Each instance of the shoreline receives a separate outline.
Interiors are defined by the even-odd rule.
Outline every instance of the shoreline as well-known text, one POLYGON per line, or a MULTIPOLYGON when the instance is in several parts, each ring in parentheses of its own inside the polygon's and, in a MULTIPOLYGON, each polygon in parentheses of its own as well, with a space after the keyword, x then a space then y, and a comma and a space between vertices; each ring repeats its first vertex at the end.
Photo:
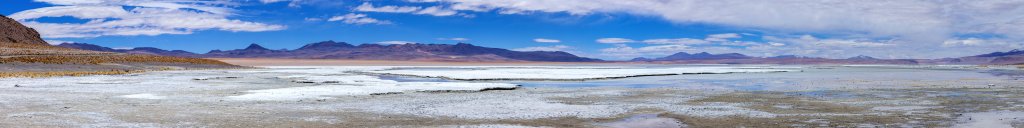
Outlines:
POLYGON ((621 64, 640 64, 638 63, 608 62, 456 62, 434 61, 406 61, 384 60, 352 60, 330 59, 291 59, 269 58, 202 58, 221 61, 231 64, 245 66, 512 66, 535 65, 560 65, 564 66, 571 65, 598 65, 621 64))

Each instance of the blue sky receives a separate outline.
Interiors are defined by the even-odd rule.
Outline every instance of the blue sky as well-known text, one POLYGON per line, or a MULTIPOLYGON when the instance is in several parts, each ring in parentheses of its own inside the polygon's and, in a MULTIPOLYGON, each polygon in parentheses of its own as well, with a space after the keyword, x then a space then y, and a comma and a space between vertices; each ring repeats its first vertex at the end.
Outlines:
POLYGON ((1019 1, 824 1, 802 0, 779 2, 769 2, 753 0, 713 1, 683 0, 643 0, 631 1, 609 0, 498 0, 490 1, 468 0, 401 0, 381 1, 359 0, 278 0, 224 1, 161 0, 118 1, 97 0, 9 0, 0 5, 0 13, 16 19, 40 31, 50 43, 71 42, 89 43, 118 48, 149 47, 184 50, 201 53, 216 49, 238 49, 254 42, 273 49, 293 49, 309 43, 328 40, 342 41, 355 44, 376 43, 450 43, 463 42, 484 46, 529 51, 533 50, 564 51, 587 57, 617 60, 638 57, 658 57, 680 52, 742 53, 754 56, 797 55, 838 58, 866 55, 882 58, 937 58, 962 56, 1021 48, 1024 35, 1024 10, 1019 1))

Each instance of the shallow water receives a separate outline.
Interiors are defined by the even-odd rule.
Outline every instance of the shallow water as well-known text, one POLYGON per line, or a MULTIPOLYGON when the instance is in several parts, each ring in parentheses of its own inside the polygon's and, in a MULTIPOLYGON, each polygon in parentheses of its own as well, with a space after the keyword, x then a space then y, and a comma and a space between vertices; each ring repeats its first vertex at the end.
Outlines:
MULTIPOLYGON (((594 87, 658 88, 662 87, 699 89, 718 89, 748 91, 775 91, 798 90, 827 90, 855 86, 863 88, 888 88, 884 86, 892 84, 883 82, 895 80, 924 81, 959 80, 1000 79, 1022 81, 1019 77, 1024 76, 1022 71, 1016 70, 990 69, 992 70, 978 69, 916 68, 891 68, 861 67, 830 66, 826 67, 810 67, 800 68, 798 72, 760 73, 703 74, 636 77, 627 78, 579 81, 487 81, 519 84, 525 87, 554 87, 569 88, 594 87), (851 84, 824 83, 820 81, 837 81, 835 80, 864 81, 859 84, 851 84)), ((416 81, 443 82, 460 81, 437 78, 432 78, 409 76, 381 75, 382 79, 411 82, 416 81)), ((451 70, 451 68, 406 68, 410 70, 451 70)), ((660 66, 643 66, 646 67, 669 67, 692 66, 690 65, 664 65, 660 66)), ((960 84, 987 84, 984 82, 972 83, 966 82, 960 84)))

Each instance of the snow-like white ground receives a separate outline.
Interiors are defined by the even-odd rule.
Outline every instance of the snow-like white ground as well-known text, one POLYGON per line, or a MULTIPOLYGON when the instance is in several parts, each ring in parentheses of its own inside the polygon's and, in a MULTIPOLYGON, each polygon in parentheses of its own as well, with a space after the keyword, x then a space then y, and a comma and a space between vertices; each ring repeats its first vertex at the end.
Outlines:
POLYGON ((134 99, 164 99, 169 98, 161 92, 170 92, 199 89, 223 89, 227 90, 242 89, 252 89, 238 93, 232 93, 238 95, 223 97, 230 100, 290 100, 312 98, 324 99, 330 96, 359 95, 412 92, 451 91, 479 91, 489 89, 506 89, 517 88, 519 85, 504 83, 453 82, 402 82, 381 79, 376 76, 361 75, 346 73, 347 71, 366 70, 379 70, 393 67, 272 67, 268 69, 244 70, 173 71, 157 72, 123 75, 104 75, 77 77, 29 78, 9 78, 0 80, 0 85, 18 85, 26 89, 52 88, 65 90, 69 92, 95 92, 122 93, 123 95, 116 97, 134 99))
POLYGON ((167 97, 163 96, 160 96, 152 94, 144 93, 142 94, 137 94, 127 95, 119 96, 125 98, 143 99, 164 99, 167 97))
POLYGON ((961 123, 954 126, 954 127, 959 128, 1013 128, 1012 123, 1024 123, 1024 112, 1010 111, 996 111, 992 112, 967 113, 958 119, 961 123))
POLYGON ((605 68, 571 68, 549 67, 513 67, 509 68, 495 67, 496 68, 450 69, 411 69, 405 68, 393 69, 364 71, 369 73, 401 75, 442 78, 462 80, 579 80, 596 79, 619 78, 658 75, 702 74, 746 73, 786 72, 800 71, 793 68, 769 68, 747 67, 633 67, 605 68))
MULTIPOLYGON (((814 91, 826 86, 830 89, 860 89, 925 87, 934 88, 991 87, 1018 87, 1020 82, 970 71, 927 71, 911 69, 887 69, 883 72, 860 67, 832 69, 826 68, 818 69, 794 67, 714 65, 710 66, 644 67, 606 66, 581 67, 543 66, 490 66, 454 67, 432 66, 408 67, 377 66, 321 67, 269 67, 265 69, 237 70, 164 71, 123 75, 39 78, 0 78, 0 126, 16 124, 7 122, 105 127, 129 126, 148 127, 197 127, 277 120, 283 120, 340 124, 395 117, 410 119, 469 121, 485 121, 485 125, 450 123, 457 127, 469 126, 504 127, 507 122, 486 122, 500 120, 540 120, 566 118, 607 119, 621 118, 652 111, 663 114, 672 114, 699 117, 733 117, 768 118, 792 116, 857 116, 844 113, 789 114, 750 108, 749 103, 705 102, 698 103, 693 101, 725 93, 743 91, 745 87, 751 90, 814 91), (676 85, 663 88, 633 88, 625 87, 565 88, 545 86, 526 86, 517 90, 476 92, 489 89, 518 88, 513 82, 524 85, 577 83, 590 84, 627 85, 637 81, 654 81, 637 83, 663 83, 676 85), (384 73, 458 79, 517 79, 522 81, 452 81, 429 78, 413 78, 407 79, 373 75, 384 73), (716 75, 697 75, 654 77, 643 77, 649 75, 692 74, 707 73, 716 75), (638 78, 588 81, 590 80, 622 77, 642 77, 638 78), (589 80, 585 81, 532 81, 528 80, 589 80), (470 93, 438 93, 434 92, 474 92, 470 93)), ((875 106, 870 111, 881 113, 899 113, 912 114, 932 111, 939 103, 914 99, 889 100, 843 101, 842 104, 875 106)), ((1018 123, 1019 112, 967 113, 957 123, 964 123, 964 127, 976 126, 995 127, 1018 123)), ((598 125, 610 127, 649 126, 677 126, 687 124, 671 118, 648 117, 598 125)), ((794 105, 777 105, 782 109, 795 109, 794 105)), ((516 126, 524 124, 512 123, 507 126, 516 126)), ((260 124, 273 124, 278 122, 266 122, 260 124)))

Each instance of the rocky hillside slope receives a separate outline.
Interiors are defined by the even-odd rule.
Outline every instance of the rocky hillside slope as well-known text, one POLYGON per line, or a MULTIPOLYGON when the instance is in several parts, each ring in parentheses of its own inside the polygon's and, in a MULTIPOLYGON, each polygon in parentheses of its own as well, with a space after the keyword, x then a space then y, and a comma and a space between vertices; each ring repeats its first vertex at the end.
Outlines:
POLYGON ((214 60, 178 57, 120 53, 104 51, 93 51, 51 46, 43 40, 35 30, 25 26, 10 18, 0 15, 0 51, 0 77, 35 77, 102 74, 119 74, 153 70, 188 69, 233 68, 242 68, 242 67, 214 60))

